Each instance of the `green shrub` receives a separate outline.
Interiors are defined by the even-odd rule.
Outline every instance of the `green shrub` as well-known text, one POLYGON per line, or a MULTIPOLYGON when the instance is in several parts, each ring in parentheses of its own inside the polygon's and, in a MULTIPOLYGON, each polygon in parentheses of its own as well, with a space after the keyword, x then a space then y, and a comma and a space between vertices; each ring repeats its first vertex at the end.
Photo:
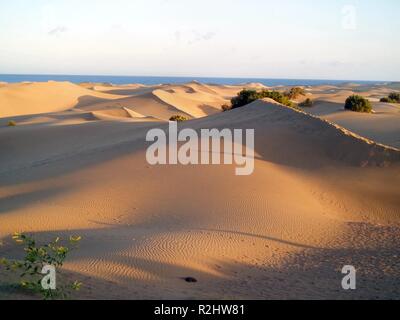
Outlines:
POLYGON ((389 103, 400 103, 400 93, 391 93, 388 97, 384 97, 380 99, 380 102, 389 103))
POLYGON ((9 121, 8 124, 9 127, 13 127, 17 125, 15 121, 9 121))
POLYGON ((312 107, 314 103, 310 98, 307 98, 307 99, 299 104, 300 107, 312 107))
POLYGON ((189 119, 183 116, 179 115, 174 115, 176 116, 172 116, 170 119, 170 121, 181 122, 189 120, 189 119))
POLYGON ((285 93, 285 97, 286 96, 290 99, 295 99, 299 97, 300 96, 304 96, 306 93, 304 89, 300 87, 295 87, 290 90, 290 91, 285 93))
POLYGON ((268 98, 272 99, 277 102, 290 107, 294 107, 294 104, 290 101, 289 97, 288 97, 281 93, 277 91, 273 91, 263 90, 261 93, 263 97, 264 98, 268 98))
POLYGON ((400 93, 392 93, 388 96, 389 100, 391 100, 399 103, 400 101, 400 93))
POLYGON ((7 271, 11 271, 19 273, 20 280, 20 286, 35 293, 40 293, 44 300, 61 298, 66 299, 72 291, 77 291, 81 288, 82 284, 77 281, 66 285, 60 285, 57 276, 57 286, 55 290, 48 289, 44 289, 41 284, 42 280, 45 275, 41 273, 43 267, 50 265, 58 268, 62 267, 67 256, 70 251, 75 248, 81 239, 81 237, 70 237, 69 242, 70 248, 66 244, 61 245, 62 240, 58 237, 52 242, 43 246, 38 246, 34 239, 24 234, 15 233, 12 238, 18 245, 22 245, 25 255, 24 260, 10 260, 3 258, 0 259, 0 265, 3 265, 7 271))
POLYGON ((269 98, 287 106, 294 107, 294 104, 290 101, 288 97, 281 93, 277 91, 272 91, 264 90, 260 91, 252 90, 243 90, 238 93, 237 97, 234 97, 231 101, 232 105, 231 109, 242 107, 260 99, 269 98))
POLYGON ((263 98, 259 95, 261 94, 255 90, 247 90, 245 89, 238 93, 237 97, 235 97, 231 100, 232 108, 233 109, 241 107, 251 103, 257 100, 263 98))
POLYGON ((357 95, 353 95, 349 97, 348 97, 345 103, 345 109, 357 112, 363 112, 368 113, 372 112, 372 106, 369 100, 364 98, 364 97, 357 95))

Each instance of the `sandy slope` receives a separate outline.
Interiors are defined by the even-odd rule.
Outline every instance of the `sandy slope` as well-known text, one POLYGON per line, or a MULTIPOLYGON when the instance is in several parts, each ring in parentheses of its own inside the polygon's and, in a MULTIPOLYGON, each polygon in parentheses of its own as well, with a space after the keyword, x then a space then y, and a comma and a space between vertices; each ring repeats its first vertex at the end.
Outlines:
POLYGON ((185 86, 171 87, 165 90, 155 90, 154 95, 165 102, 175 106, 180 110, 188 114, 193 118, 197 118, 221 112, 221 107, 224 103, 228 103, 229 101, 225 99, 207 87, 203 88, 195 88, 199 86, 191 86, 185 86))
MULTIPOLYGON (((145 156, 146 148, 145 135, 150 128, 168 128, 164 122, 91 121, 60 125, 31 125, 0 129, 0 141, 2 152, 0 159, 0 235, 5 244, 0 249, 1 255, 14 256, 16 251, 7 241, 7 236, 14 231, 31 232, 43 240, 56 235, 83 235, 82 248, 75 252, 65 267, 71 279, 79 278, 86 284, 80 298, 177 298, 181 299, 204 298, 400 298, 400 266, 398 262, 400 221, 400 152, 360 138, 319 119, 281 106, 269 101, 258 101, 247 107, 190 121, 181 125, 199 130, 203 128, 256 128, 256 169, 253 175, 245 177, 234 176, 234 166, 148 166, 145 156), (354 264, 359 270, 359 291, 345 292, 340 289, 340 269, 346 264, 354 264), (200 281, 195 284, 186 283, 181 277, 193 276, 200 281)), ((120 106, 146 116, 156 112, 158 118, 165 119, 168 113, 157 113, 161 106, 148 104, 149 112, 135 97, 121 99, 136 99, 120 106)), ((108 106, 96 104, 85 108, 89 115, 108 106)), ((199 87, 181 96, 199 97, 199 87)), ((0 292, 0 297, 5 297, 10 290, 5 287, 0 292)), ((5 273, 0 273, 1 281, 6 281, 5 273)))
POLYGON ((21 115, 46 113, 60 111, 64 111, 72 108, 78 105, 83 105, 107 99, 109 100, 121 97, 112 95, 95 92, 67 82, 49 82, 47 83, 27 83, 9 84, 0 88, 0 117, 11 117, 21 115))
POLYGON ((312 88, 310 98, 315 101, 315 106, 311 108, 306 108, 305 111, 337 124, 350 130, 360 135, 381 143, 398 148, 400 148, 400 104, 394 104, 380 103, 379 99, 394 91, 391 87, 358 87, 346 86, 332 88, 316 87, 312 88), (367 98, 372 102, 374 113, 368 114, 357 113, 344 110, 344 103, 348 96, 353 94, 358 94, 367 98))
POLYGON ((108 108, 116 106, 123 106, 141 114, 165 120, 169 120, 173 115, 181 115, 190 118, 197 118, 206 116, 220 112, 222 105, 228 103, 230 98, 240 91, 240 87, 230 87, 206 85, 195 82, 184 85, 163 85, 151 87, 133 86, 118 87, 105 91, 109 93, 129 95, 129 97, 122 98, 111 102, 103 102, 85 107, 85 109, 95 109, 108 108))
POLYGON ((242 87, 209 86, 194 82, 179 86, 175 85, 160 85, 154 86, 132 85, 119 86, 90 84, 77 85, 66 82, 49 82, 47 83, 30 83, 6 84, 0 88, 0 126, 6 126, 9 120, 17 121, 18 125, 40 123, 60 123, 65 119, 60 119, 60 111, 68 111, 68 123, 76 122, 80 120, 105 120, 108 116, 110 121, 115 117, 125 118, 160 119, 165 121, 176 115, 180 115, 190 118, 195 118, 205 116, 219 112, 222 104, 229 102, 229 99, 239 91, 242 87), (82 119, 83 114, 86 118, 82 119))

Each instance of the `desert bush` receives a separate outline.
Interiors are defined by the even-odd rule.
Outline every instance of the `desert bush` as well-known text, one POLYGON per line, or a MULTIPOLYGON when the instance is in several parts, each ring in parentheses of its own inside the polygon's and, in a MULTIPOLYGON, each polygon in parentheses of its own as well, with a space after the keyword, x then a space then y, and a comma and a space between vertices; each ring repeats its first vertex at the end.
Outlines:
POLYGON ((238 95, 231 100, 232 108, 233 109, 241 107, 251 103, 257 100, 262 98, 260 94, 260 93, 255 90, 247 90, 245 89, 238 93, 238 95))
POLYGON ((13 127, 17 125, 15 121, 9 121, 8 124, 9 127, 13 127))
POLYGON ((400 93, 392 93, 388 96, 389 100, 390 100, 400 103, 400 93))
POLYGON ((299 104, 300 107, 312 107, 314 103, 310 98, 307 98, 307 99, 299 104))
POLYGON ((272 99, 278 102, 287 106, 293 107, 294 105, 289 99, 288 97, 281 93, 277 91, 261 90, 263 91, 249 90, 242 90, 238 95, 231 100, 232 106, 231 108, 233 109, 241 107, 251 103, 259 99, 268 98, 272 99))
POLYGON ((302 95, 304 96, 306 93, 304 89, 300 87, 295 87, 290 90, 290 91, 285 93, 285 97, 286 96, 290 99, 295 99, 302 95))
POLYGON ((345 103, 345 109, 357 112, 364 112, 368 113, 372 112, 372 106, 369 100, 364 98, 364 97, 357 95, 353 95, 349 97, 348 97, 345 103))
POLYGON ((233 107, 226 104, 223 104, 225 105, 221 105, 223 106, 221 107, 224 112, 227 111, 231 110, 232 108, 233 107))
POLYGON ((183 116, 179 115, 174 115, 176 116, 173 116, 169 119, 170 121, 181 122, 189 120, 189 119, 183 116))
POLYGON ((20 287, 42 295, 43 299, 47 300, 60 298, 63 299, 67 298, 73 291, 77 291, 81 288, 82 284, 77 281, 66 285, 60 285, 57 280, 57 286, 55 290, 49 289, 44 289, 41 283, 45 274, 40 273, 44 267, 49 265, 58 268, 62 267, 66 258, 70 251, 76 248, 82 237, 70 237, 68 242, 69 246, 61 244, 62 240, 57 237, 53 242, 39 247, 36 242, 32 237, 19 233, 15 233, 12 238, 19 245, 23 246, 25 256, 23 260, 11 260, 4 258, 0 258, 0 265, 4 266, 6 270, 18 273, 20 278, 20 287))
POLYGON ((394 92, 390 94, 389 95, 388 97, 384 97, 380 99, 380 102, 389 103, 400 103, 400 93, 396 93, 394 92))
POLYGON ((281 93, 277 91, 273 91, 263 90, 261 93, 263 97, 264 98, 268 98, 272 99, 277 102, 290 107, 294 107, 295 105, 290 101, 289 97, 288 97, 281 93))

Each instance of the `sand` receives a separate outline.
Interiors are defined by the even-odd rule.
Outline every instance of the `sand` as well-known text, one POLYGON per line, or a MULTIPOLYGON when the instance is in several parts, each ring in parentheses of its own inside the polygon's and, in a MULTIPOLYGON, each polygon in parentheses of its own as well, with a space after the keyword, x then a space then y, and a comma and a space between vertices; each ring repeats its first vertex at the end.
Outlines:
MULTIPOLYGON (((395 125, 397 112, 389 113, 375 124, 372 120, 361 126, 361 115, 341 111, 342 118, 333 117, 338 110, 331 112, 351 90, 347 88, 327 89, 338 91, 326 93, 326 88, 313 87, 309 94, 320 101, 315 107, 297 111, 280 105, 270 100, 259 101, 240 109, 222 113, 217 108, 244 87, 207 85, 194 82, 184 85, 162 85, 150 87, 136 85, 115 87, 96 85, 86 87, 63 83, 32 84, 31 93, 34 102, 42 99, 41 86, 47 92, 59 91, 55 87, 70 88, 68 96, 49 95, 41 110, 35 103, 24 103, 22 85, 5 85, 7 95, 0 91, 0 101, 8 101, 9 107, 0 120, 0 241, 0 256, 15 257, 18 250, 11 243, 9 235, 17 231, 29 232, 42 241, 58 236, 81 235, 83 239, 79 249, 69 258, 63 270, 68 278, 82 280, 84 286, 77 299, 313 299, 400 298, 400 245, 400 152, 395 148, 399 125, 395 125), (249 176, 235 176, 233 165, 207 166, 150 166, 146 161, 146 134, 150 128, 167 128, 169 116, 181 113, 192 120, 179 125, 198 130, 208 128, 255 129, 255 173, 249 176), (358 290, 349 292, 341 290, 341 267, 351 264, 358 269, 358 290), (8 128, 5 124, 10 119, 15 119, 17 126, 8 128), (183 277, 195 277, 198 283, 186 283, 183 277), (82 104, 81 94, 92 97, 82 104), (10 99, 10 89, 19 94, 10 99)), ((11 278, 0 270, 0 298, 33 298, 7 286, 11 278)), ((374 103, 374 109, 393 107, 374 103)), ((381 119, 377 113, 367 117, 381 119)))
POLYGON ((315 106, 306 110, 308 112, 335 123, 371 140, 395 147, 400 148, 400 104, 379 103, 379 99, 394 91, 389 88, 381 88, 377 89, 373 88, 358 88, 359 91, 350 91, 345 88, 337 88, 334 93, 322 94, 317 91, 309 97, 315 100, 315 106), (344 110, 343 105, 347 97, 353 94, 359 94, 369 99, 373 104, 373 114, 363 114, 344 110))
POLYGON ((68 82, 49 82, 47 83, 26 83, 10 84, 0 88, 0 117, 6 117, 22 115, 37 114, 68 110, 77 105, 83 105, 106 99, 115 99, 120 97, 118 96, 108 95, 90 90, 85 89, 68 82))

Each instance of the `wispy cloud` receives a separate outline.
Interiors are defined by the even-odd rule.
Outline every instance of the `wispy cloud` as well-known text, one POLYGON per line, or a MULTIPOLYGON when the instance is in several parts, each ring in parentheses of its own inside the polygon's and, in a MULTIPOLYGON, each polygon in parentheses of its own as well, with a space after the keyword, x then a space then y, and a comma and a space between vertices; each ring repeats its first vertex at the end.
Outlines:
POLYGON ((48 32, 48 35, 53 36, 58 36, 68 31, 68 28, 64 26, 59 26, 53 29, 48 32))
POLYGON ((202 33, 195 30, 193 30, 192 33, 193 33, 193 37, 190 43, 193 43, 202 41, 206 41, 210 40, 216 36, 216 33, 214 32, 210 32, 202 33))
POLYGON ((196 30, 186 31, 178 31, 180 30, 176 31, 175 30, 174 37, 177 42, 185 42, 189 45, 192 45, 199 42, 208 41, 213 39, 217 34, 216 32, 211 32, 213 31, 207 32, 200 32, 196 30))

